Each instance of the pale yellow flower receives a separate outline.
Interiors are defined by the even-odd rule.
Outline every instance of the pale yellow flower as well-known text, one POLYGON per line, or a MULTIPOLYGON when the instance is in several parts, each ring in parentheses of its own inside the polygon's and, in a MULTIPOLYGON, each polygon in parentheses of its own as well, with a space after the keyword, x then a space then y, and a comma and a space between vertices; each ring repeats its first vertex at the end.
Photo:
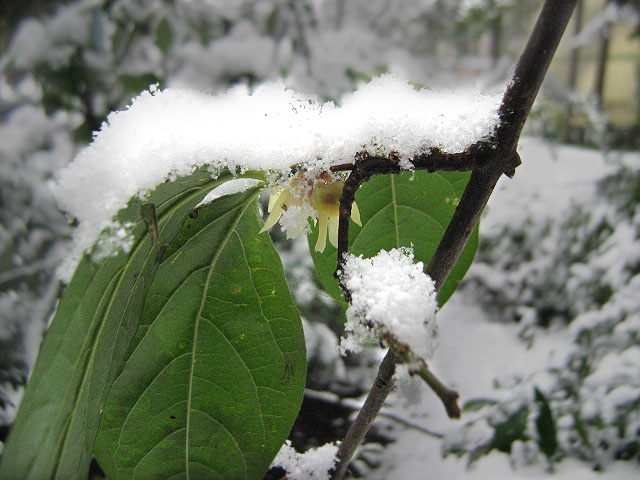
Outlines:
MULTIPOLYGON (((314 248, 318 252, 323 252, 326 246, 327 235, 331 244, 337 248, 339 219, 339 201, 345 183, 341 179, 328 174, 323 174, 311 180, 300 177, 294 177, 290 182, 290 188, 281 188, 271 195, 268 208, 270 214, 260 232, 261 233, 271 228, 282 218, 284 213, 287 212, 287 220, 283 227, 287 234, 287 238, 293 238, 303 231, 309 216, 314 216, 318 223, 319 228, 318 239, 314 248), (291 221, 292 211, 296 212, 297 221, 291 221)), ((355 201, 352 206, 351 219, 356 223, 361 226, 360 212, 355 201)))

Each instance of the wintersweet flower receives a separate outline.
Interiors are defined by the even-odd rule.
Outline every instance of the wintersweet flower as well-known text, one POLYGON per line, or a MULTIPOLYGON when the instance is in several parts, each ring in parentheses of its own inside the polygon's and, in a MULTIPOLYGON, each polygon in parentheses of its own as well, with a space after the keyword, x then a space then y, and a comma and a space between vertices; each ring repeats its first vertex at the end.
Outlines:
MULTIPOLYGON (((293 238, 301 233, 309 231, 308 217, 311 217, 319 226, 318 239, 315 246, 315 251, 323 252, 326 246, 327 236, 332 245, 337 248, 339 219, 339 202, 344 186, 343 180, 338 177, 326 173, 312 179, 299 175, 291 179, 288 188, 279 188, 270 198, 268 208, 269 215, 260 233, 272 228, 279 221, 288 239, 293 238)), ((360 212, 355 201, 352 206, 351 219, 357 224, 361 226, 360 212)))

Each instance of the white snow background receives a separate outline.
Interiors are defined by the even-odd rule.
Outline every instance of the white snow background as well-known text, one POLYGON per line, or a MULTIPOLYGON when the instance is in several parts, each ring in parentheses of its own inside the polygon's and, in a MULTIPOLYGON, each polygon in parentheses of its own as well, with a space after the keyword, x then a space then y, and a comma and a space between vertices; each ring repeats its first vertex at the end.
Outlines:
MULTIPOLYGON (((554 365, 563 366, 566 355, 571 350, 575 334, 571 326, 539 331, 530 349, 519 337, 522 326, 515 324, 496 323, 490 314, 474 303, 473 295, 466 294, 462 287, 438 313, 438 347, 430 363, 432 370, 449 386, 459 391, 461 402, 473 398, 505 398, 506 390, 496 388, 496 380, 507 385, 515 378, 528 378, 544 389, 548 382, 545 370, 554 365)), ((514 179, 502 178, 489 202, 489 206, 482 220, 480 234, 516 223, 521 219, 523 211, 539 221, 559 216, 578 198, 580 203, 597 202, 595 183, 607 173, 611 172, 619 155, 612 153, 608 162, 601 152, 568 146, 555 146, 537 138, 523 138, 519 150, 523 163, 517 170, 514 179)), ((380 416, 376 421, 389 427, 398 440, 381 450, 376 460, 381 466, 366 477, 372 480, 395 478, 472 479, 520 479, 546 478, 562 480, 621 480, 638 478, 638 465, 634 462, 613 462, 608 464, 603 472, 594 472, 590 463, 568 458, 554 465, 555 471, 549 473, 544 460, 529 464, 516 444, 511 456, 496 450, 468 465, 468 457, 442 456, 442 440, 380 416)), ((419 426, 443 434, 446 439, 460 434, 458 429, 466 422, 474 418, 474 412, 464 413, 460 420, 449 420, 436 396, 424 388, 419 402, 408 407, 400 391, 392 394, 385 411, 407 419, 419 426)), ((640 163, 640 154, 630 153, 623 156, 626 162, 640 163)), ((473 432, 482 439, 494 432, 487 426, 487 431, 473 432)), ((479 266, 473 263, 470 274, 479 266)))

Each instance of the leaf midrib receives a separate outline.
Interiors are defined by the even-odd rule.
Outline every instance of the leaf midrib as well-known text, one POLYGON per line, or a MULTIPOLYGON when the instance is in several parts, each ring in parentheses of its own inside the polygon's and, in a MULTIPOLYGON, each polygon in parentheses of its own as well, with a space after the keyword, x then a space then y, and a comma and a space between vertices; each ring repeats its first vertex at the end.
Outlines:
POLYGON ((400 241, 398 225, 398 218, 397 207, 395 187, 395 179, 392 174, 390 177, 392 205, 393 209, 394 223, 395 234, 396 244, 396 248, 400 248, 400 241))
MULTIPOLYGON (((394 233, 396 240, 396 248, 401 248, 399 231, 398 210, 395 181, 395 175, 389 175, 390 185, 391 204, 394 218, 394 233)), ((409 204, 402 204, 401 206, 415 210, 431 218, 443 228, 443 232, 447 228, 448 222, 444 223, 439 219, 432 215, 409 204)), ((350 239, 350 245, 354 244, 367 224, 388 206, 390 204, 386 204, 382 208, 378 209, 360 229, 353 235, 353 239, 350 239)), ((438 172, 434 172, 431 174, 436 175, 449 184, 453 190, 457 193, 457 185, 446 177, 438 172)))
MULTIPOLYGON (((193 395, 193 385, 196 350, 199 326, 205 304, 206 296, 211 280, 212 274, 222 252, 225 248, 241 219, 251 204, 257 198, 258 191, 245 200, 245 205, 241 208, 239 213, 222 240, 210 264, 204 286, 200 305, 195 319, 194 330, 192 341, 192 349, 191 362, 187 395, 187 406, 185 432, 185 469, 186 479, 190 480, 189 457, 189 447, 191 407, 193 395)), ((247 470, 245 462, 245 476, 247 470)), ((244 462, 244 454, 242 457, 244 462)))

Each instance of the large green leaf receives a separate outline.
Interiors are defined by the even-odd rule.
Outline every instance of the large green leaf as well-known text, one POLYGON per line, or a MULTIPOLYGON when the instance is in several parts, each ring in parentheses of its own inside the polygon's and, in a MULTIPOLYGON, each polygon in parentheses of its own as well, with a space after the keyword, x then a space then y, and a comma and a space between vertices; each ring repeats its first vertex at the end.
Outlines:
POLYGON ((287 287, 279 258, 268 234, 259 234, 262 223, 257 211, 256 191, 224 197, 200 210, 196 218, 189 218, 167 252, 148 295, 138 333, 131 345, 129 358, 123 371, 114 383, 103 414, 95 451, 97 459, 110 479, 261 479, 289 432, 298 412, 304 388, 306 370, 304 342, 300 319, 287 287))
POLYGON ((0 476, 4 480, 27 479, 86 479, 101 410, 112 382, 122 365, 122 359, 137 328, 146 292, 150 286, 166 246, 178 232, 188 214, 210 189, 229 178, 228 174, 214 182, 206 170, 201 170, 188 177, 160 185, 147 201, 156 204, 160 242, 153 242, 141 215, 142 200, 135 198, 130 201, 127 208, 118 214, 118 219, 124 223, 131 222, 135 242, 130 254, 122 253, 95 263, 87 256, 82 260, 64 294, 42 345, 40 353, 27 387, 14 425, 3 453, 0 476))
MULTIPOLYGON (((419 171, 402 173, 398 175, 377 175, 363 185, 356 194, 356 199, 361 215, 362 227, 350 222, 349 249, 354 255, 374 256, 382 249, 389 250, 393 248, 413 246, 416 261, 422 261, 426 267, 434 253, 468 181, 469 173, 451 172, 432 173, 419 171)), ((323 254, 314 251, 317 235, 317 226, 309 236, 309 243, 315 266, 324 287, 340 304, 345 305, 337 281, 333 276, 336 266, 336 249, 328 244, 323 254)), ((453 293, 472 262, 478 243, 478 232, 476 228, 454 268, 438 295, 438 302, 441 307, 453 293)))

